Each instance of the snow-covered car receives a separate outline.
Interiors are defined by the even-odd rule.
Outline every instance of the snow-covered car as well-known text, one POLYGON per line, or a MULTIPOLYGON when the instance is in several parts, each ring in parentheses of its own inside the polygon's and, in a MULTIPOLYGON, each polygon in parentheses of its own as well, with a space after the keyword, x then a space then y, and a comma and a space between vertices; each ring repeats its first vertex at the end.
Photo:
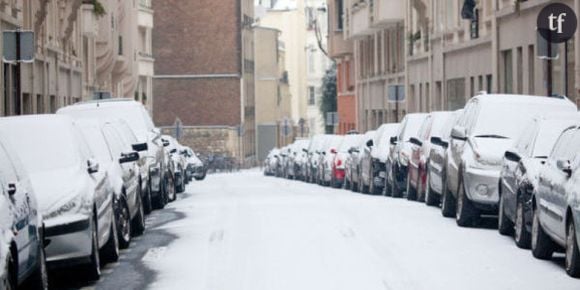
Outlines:
POLYGON ((443 132, 444 126, 448 119, 452 117, 453 112, 434 112, 429 114, 423 123, 420 129, 417 137, 411 138, 411 157, 409 158, 409 162, 407 184, 407 200, 417 200, 423 202, 425 199, 427 175, 427 167, 429 162, 428 158, 429 158, 432 145, 431 141, 431 137, 441 137, 443 132))
POLYGON ((187 163, 186 170, 187 180, 192 181, 190 180, 194 179, 198 181, 205 179, 207 172, 207 168, 203 161, 200 159, 199 155, 190 148, 186 146, 182 151, 186 158, 186 165, 187 163))
POLYGON ((541 259, 551 259, 554 252, 564 249, 565 255, 565 269, 570 276, 580 278, 580 155, 580 126, 574 126, 564 131, 559 138, 545 164, 540 170, 537 190, 531 204, 533 211, 531 235, 531 242, 532 252, 535 257, 541 259))
POLYGON ((278 164, 277 176, 280 177, 286 178, 288 177, 287 172, 287 168, 288 160, 290 152, 290 145, 285 145, 287 146, 282 147, 280 151, 280 156, 278 164))
POLYGON ((118 238, 113 207, 113 189, 105 171, 100 169, 98 163, 70 117, 59 115, 36 115, 30 116, 12 117, 0 119, 0 131, 13 146, 30 178, 31 183, 38 200, 39 211, 43 218, 45 230, 47 264, 52 267, 81 265, 89 280, 97 280, 100 276, 100 260, 115 261, 119 258, 118 238))
POLYGON ((357 168, 359 192, 364 193, 369 193, 372 182, 372 160, 371 151, 374 144, 374 139, 377 131, 373 131, 369 131, 364 134, 362 142, 358 149, 359 152, 358 157, 358 161, 357 168))
POLYGON ((345 135, 342 142, 338 148, 333 160, 331 182, 331 186, 335 188, 341 188, 345 181, 345 176, 346 162, 349 156, 349 152, 353 147, 357 146, 360 142, 361 135, 352 134, 350 135, 345 135))
POLYGON ((395 136, 400 125, 399 123, 382 124, 377 131, 373 140, 373 145, 371 149, 372 167, 371 165, 372 181, 370 188, 370 192, 373 194, 382 194, 385 188, 384 187, 386 179, 387 170, 386 169, 386 165, 389 154, 390 146, 390 139, 395 136))
POLYGON ((334 135, 330 135, 327 139, 320 156, 318 172, 319 172, 319 183, 325 186, 329 186, 332 178, 332 171, 334 159, 338 149, 343 140, 344 136, 334 135))
POLYGON ((573 113, 577 111, 576 105, 565 98, 518 95, 506 95, 493 94, 475 96, 469 100, 462 115, 453 129, 447 169, 448 192, 443 194, 453 194, 449 198, 457 200, 455 216, 458 226, 468 226, 476 224, 479 220, 481 213, 497 214, 499 200, 499 193, 498 189, 500 172, 505 151, 511 147, 515 139, 519 137, 523 127, 537 115, 553 113, 573 113))
MULTIPOLYGON (((181 154, 182 147, 179 143, 174 137, 167 135, 162 135, 162 141, 164 144, 165 149, 170 158, 172 162, 170 163, 172 176, 173 181, 175 185, 174 191, 177 193, 183 193, 185 190, 185 180, 186 176, 187 160, 185 155, 181 154)), ((175 200, 175 196, 171 196, 170 201, 175 200)))
POLYGON ((407 114, 402 121, 397 134, 390 139, 391 148, 388 160, 387 161, 387 170, 390 172, 387 174, 386 195, 394 197, 402 197, 407 181, 407 177, 409 162, 411 155, 411 138, 417 137, 420 127, 427 116, 427 114, 421 113, 415 113, 411 114, 407 114))
POLYGON ((276 174, 276 170, 279 157, 280 150, 277 148, 273 148, 268 154, 264 162, 264 174, 267 176, 273 176, 276 174))
POLYGON ((30 284, 30 288, 39 289, 48 289, 48 280, 45 257, 42 219, 39 214, 37 200, 28 175, 12 147, 1 137, 0 142, 0 289, 16 289, 25 284, 30 284))
POLYGON ((155 128, 152 120, 144 106, 140 103, 130 99, 115 98, 109 99, 83 102, 62 108, 57 111, 57 114, 65 114, 71 116, 76 119, 83 118, 93 118, 120 119, 125 121, 134 133, 138 140, 136 151, 140 151, 142 158, 146 163, 141 169, 141 185, 146 213, 149 213, 153 207, 160 208, 164 207, 164 201, 167 194, 164 190, 163 183, 165 174, 168 170, 164 165, 167 163, 159 129, 155 128), (145 149, 144 151, 137 149, 145 149))
POLYGON ((307 171, 306 175, 307 182, 313 183, 317 183, 318 173, 318 163, 320 159, 320 154, 323 148, 325 141, 329 136, 320 134, 312 137, 312 139, 308 149, 307 148, 308 153, 307 162, 307 171))
POLYGON ((359 170, 360 159, 361 153, 360 149, 366 144, 365 140, 364 135, 358 135, 358 141, 356 145, 349 149, 348 153, 349 153, 345 163, 345 188, 354 192, 359 192, 359 177, 360 179, 359 170))
POLYGON ((570 127, 580 123, 580 115, 574 114, 567 118, 563 115, 551 117, 537 117, 524 129, 512 148, 505 153, 502 169, 500 175, 499 194, 500 194, 498 226, 500 234, 505 235, 515 234, 514 238, 517 246, 523 248, 529 248, 532 218, 531 200, 538 186, 538 177, 539 171, 563 131, 570 127))
POLYGON ((137 162, 139 159, 139 153, 132 150, 131 145, 123 142, 123 139, 114 123, 98 120, 83 119, 75 121, 75 125, 80 129, 81 134, 84 138, 99 165, 100 169, 107 174, 114 192, 113 206, 117 223, 116 227, 118 234, 119 246, 124 249, 129 247, 131 240, 133 234, 140 235, 144 232, 145 228, 144 212, 139 185, 139 168, 137 162))
POLYGON ((449 216, 449 203, 445 203, 442 199, 442 193, 447 191, 446 173, 447 159, 449 148, 449 144, 451 136, 451 132, 463 110, 461 109, 453 112, 444 125, 439 134, 432 136, 430 141, 431 147, 429 154, 427 170, 427 176, 425 196, 425 203, 430 206, 435 206, 442 202, 441 210, 443 216, 449 216))
POLYGON ((309 139, 300 139, 291 144, 289 148, 288 165, 287 163, 288 170, 288 174, 289 178, 294 179, 301 180, 304 176, 303 169, 303 165, 305 162, 305 157, 306 153, 304 151, 309 147, 310 141, 309 139))

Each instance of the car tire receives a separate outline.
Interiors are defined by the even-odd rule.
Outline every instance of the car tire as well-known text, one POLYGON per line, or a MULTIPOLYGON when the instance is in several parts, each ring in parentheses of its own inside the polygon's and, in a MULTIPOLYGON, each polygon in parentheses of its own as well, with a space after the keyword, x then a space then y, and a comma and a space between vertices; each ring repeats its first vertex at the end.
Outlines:
POLYGON ((105 245, 102 250, 102 261, 106 263, 112 263, 118 261, 120 254, 119 249, 120 245, 117 228, 117 219, 115 214, 113 210, 113 218, 111 222, 110 229, 109 228, 110 234, 109 239, 105 245))
MULTIPOLYGON (((401 198, 403 195, 403 193, 401 189, 399 188, 398 183, 398 182, 394 179, 391 185, 391 191, 392 195, 390 195, 394 198, 401 198)), ((395 176, 392 177, 395 178, 395 176)))
POLYGON ((48 290, 48 275, 46 263, 46 257, 44 247, 44 237, 42 233, 39 233, 38 250, 37 248, 38 254, 38 263, 37 267, 31 275, 26 284, 25 289, 37 289, 48 290))
POLYGON ((146 228, 145 217, 145 213, 144 206, 141 195, 139 192, 137 195, 139 200, 138 201, 138 210, 132 221, 132 235, 135 236, 140 236, 144 233, 146 228))
POLYGON ((518 198, 516 210, 516 217, 515 228, 514 239, 515 243, 519 248, 526 249, 530 249, 531 239, 531 234, 528 230, 526 226, 526 222, 524 210, 524 205, 522 199, 518 198))
POLYGON ((385 176, 384 193, 385 196, 392 196, 392 189, 391 185, 388 180, 388 176, 385 176))
POLYGON ((176 187, 176 183, 175 185, 176 180, 174 174, 173 176, 168 174, 167 179, 168 179, 168 183, 166 189, 166 204, 170 202, 172 202, 176 200, 177 196, 176 187))
POLYGON ((457 205, 456 200, 452 193, 448 190, 445 190, 442 196, 441 207, 441 213, 443 217, 451 218, 456 216, 457 205))
POLYGON ((410 182, 410 176, 407 176, 407 184, 406 188, 407 194, 407 200, 413 201, 417 201, 417 190, 414 188, 412 186, 410 182))
POLYGON ((580 278, 580 252, 577 239, 575 225, 572 217, 571 216, 567 226, 566 245, 566 249, 565 268, 568 275, 575 278, 580 278))
POLYGON ((510 236, 513 234, 514 230, 514 225, 512 221, 506 216, 505 211, 505 199, 504 194, 500 195, 500 199, 498 213, 498 230, 500 234, 506 236, 510 236))
POLYGON ((479 218, 479 213, 477 209, 473 205, 466 195, 464 184, 461 181, 458 191, 457 205, 455 214, 456 220, 457 225, 461 227, 467 227, 474 226, 477 222, 479 218))
POLYGON ((439 198, 438 197, 432 189, 430 185, 430 179, 429 170, 427 173, 426 187, 425 192, 425 204, 428 206, 437 206, 439 202, 439 198))
POLYGON ((125 196, 121 196, 118 202, 118 205, 116 211, 117 218, 116 219, 117 224, 116 225, 118 237, 118 243, 120 249, 124 249, 128 248, 131 242, 131 235, 132 231, 131 226, 131 220, 130 213, 127 201, 125 196))
POLYGON ((364 181, 362 179, 362 175, 360 175, 359 178, 359 191, 363 194, 368 194, 369 192, 369 186, 365 185, 364 181))
POLYGON ((146 189, 145 189, 143 202, 144 212, 146 215, 151 213, 153 209, 153 205, 151 193, 152 192, 151 181, 149 180, 148 179, 147 184, 146 189))
POLYGON ((185 180, 183 170, 181 176, 182 176, 181 180, 176 187, 175 192, 177 193, 181 193, 185 192, 185 180))
POLYGON ((95 213, 91 221, 91 229, 92 241, 91 250, 90 261, 85 267, 84 271, 87 280, 92 281, 96 281, 100 279, 101 274, 100 261, 97 226, 96 217, 95 213))
POLYGON ((3 273, 5 274, 0 281, 0 288, 7 290, 16 290, 17 288, 17 284, 16 286, 17 280, 17 275, 15 266, 15 262, 12 256, 12 252, 8 251, 5 262, 5 269, 3 269, 3 273))
POLYGON ((532 227, 532 241, 531 245, 532 251, 533 256, 538 259, 545 260, 551 259, 553 253, 555 248, 554 244, 550 237, 545 233, 541 224, 539 220, 539 210, 537 207, 534 211, 532 227))

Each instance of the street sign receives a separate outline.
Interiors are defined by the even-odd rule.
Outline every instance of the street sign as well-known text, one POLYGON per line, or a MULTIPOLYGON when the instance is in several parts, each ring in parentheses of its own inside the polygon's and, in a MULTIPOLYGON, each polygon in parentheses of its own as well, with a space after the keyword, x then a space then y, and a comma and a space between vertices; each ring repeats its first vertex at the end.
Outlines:
POLYGON ((30 63, 34 61, 35 48, 34 41, 34 32, 30 31, 21 31, 17 30, 15 31, 3 31, 3 61, 6 63, 16 63, 14 62, 30 63))
POLYGON ((390 85, 388 88, 388 101, 391 102, 404 102, 405 100, 405 90, 403 85, 390 85))

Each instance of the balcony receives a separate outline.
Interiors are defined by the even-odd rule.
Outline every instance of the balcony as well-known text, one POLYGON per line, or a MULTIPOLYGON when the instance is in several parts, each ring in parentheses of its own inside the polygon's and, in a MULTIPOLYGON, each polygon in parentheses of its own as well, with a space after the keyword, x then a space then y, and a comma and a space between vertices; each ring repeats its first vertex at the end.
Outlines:
POLYGON ((140 27, 153 28, 153 12, 151 4, 151 0, 140 0, 139 4, 138 15, 138 24, 140 27))
POLYGON ((374 3, 372 14, 373 20, 372 26, 383 26, 393 24, 399 22, 404 21, 405 9, 405 1, 395 0, 369 0, 374 3))
POLYGON ((373 30, 371 27, 371 10, 369 6, 369 1, 365 0, 360 0, 358 1, 354 1, 350 9, 351 13, 350 20, 350 36, 355 38, 367 36, 373 32, 373 30))

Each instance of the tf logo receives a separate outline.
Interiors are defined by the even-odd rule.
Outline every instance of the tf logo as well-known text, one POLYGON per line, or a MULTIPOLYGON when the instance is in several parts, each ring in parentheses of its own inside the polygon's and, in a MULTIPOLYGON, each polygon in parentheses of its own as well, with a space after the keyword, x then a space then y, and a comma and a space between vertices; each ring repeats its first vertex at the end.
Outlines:
POLYGON ((577 17, 574 11, 567 5, 560 3, 552 3, 543 8, 538 15, 537 24, 537 29, 542 37, 549 42, 554 43, 562 43, 567 41, 572 38, 576 31, 578 23, 577 17))

